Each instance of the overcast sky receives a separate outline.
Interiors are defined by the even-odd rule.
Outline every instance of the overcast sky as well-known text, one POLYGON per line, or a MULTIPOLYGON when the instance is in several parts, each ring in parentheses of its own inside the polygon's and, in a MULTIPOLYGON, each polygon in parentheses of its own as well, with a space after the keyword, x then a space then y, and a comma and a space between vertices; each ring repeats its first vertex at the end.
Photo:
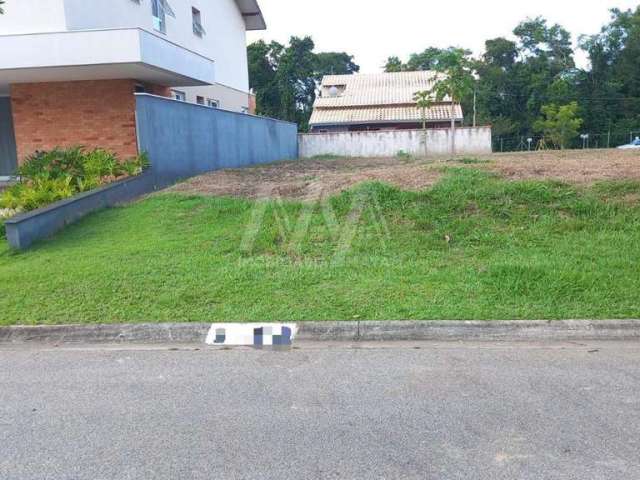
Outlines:
MULTIPOLYGON (((410 0, 259 0, 268 25, 266 32, 249 32, 249 42, 259 39, 275 40, 285 44, 290 36, 311 35, 316 43, 316 51, 345 51, 354 55, 364 74, 381 71, 387 56, 398 55, 405 61, 410 53, 420 51, 430 46, 445 47, 452 45, 466 47, 478 54, 482 53, 485 40, 501 36, 509 36, 516 25, 527 17, 543 16, 553 23, 560 23, 572 33, 575 42, 580 34, 595 34, 609 18, 608 9, 616 7, 623 9, 634 8, 640 4, 639 0, 460 0, 453 1, 410 0)), ((578 60, 583 66, 586 62, 582 55, 578 60)))

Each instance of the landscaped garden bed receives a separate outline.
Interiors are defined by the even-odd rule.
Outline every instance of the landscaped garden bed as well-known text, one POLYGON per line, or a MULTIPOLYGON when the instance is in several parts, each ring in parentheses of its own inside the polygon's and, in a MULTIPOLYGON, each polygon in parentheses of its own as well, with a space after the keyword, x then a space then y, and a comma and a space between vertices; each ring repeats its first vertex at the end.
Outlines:
POLYGON ((102 149, 85 150, 82 146, 72 148, 38 152, 28 157, 18 169, 19 182, 0 192, 0 235, 4 234, 4 222, 18 214, 35 210, 81 193, 90 191, 123 178, 139 175, 150 165, 145 154, 121 162, 114 154, 102 149))

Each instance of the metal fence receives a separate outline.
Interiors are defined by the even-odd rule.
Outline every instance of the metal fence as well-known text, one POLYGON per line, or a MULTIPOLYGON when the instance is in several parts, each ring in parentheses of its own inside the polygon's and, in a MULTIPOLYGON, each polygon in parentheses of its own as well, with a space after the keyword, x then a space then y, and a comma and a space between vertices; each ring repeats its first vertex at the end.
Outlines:
MULTIPOLYGON (((615 148, 619 146, 631 143, 635 138, 640 137, 640 129, 631 131, 596 133, 585 132, 575 138, 567 148, 574 149, 584 149, 615 148)), ((555 149, 554 145, 542 136, 494 136, 492 140, 493 148, 493 152, 508 152, 531 151, 549 149, 555 149)))

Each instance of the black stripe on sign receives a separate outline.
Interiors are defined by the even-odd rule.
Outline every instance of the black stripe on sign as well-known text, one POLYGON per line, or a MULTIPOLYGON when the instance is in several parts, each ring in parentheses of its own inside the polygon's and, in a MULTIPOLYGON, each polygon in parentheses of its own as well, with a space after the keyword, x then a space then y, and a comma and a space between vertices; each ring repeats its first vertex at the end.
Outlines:
POLYGON ((254 331, 254 345, 257 346, 263 346, 264 342, 264 330, 261 326, 260 328, 255 328, 254 331))

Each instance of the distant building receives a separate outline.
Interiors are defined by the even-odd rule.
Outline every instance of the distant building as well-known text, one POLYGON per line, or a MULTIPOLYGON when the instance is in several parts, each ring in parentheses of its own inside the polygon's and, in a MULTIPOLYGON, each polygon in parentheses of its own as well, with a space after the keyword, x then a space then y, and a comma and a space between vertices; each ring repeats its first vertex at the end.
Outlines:
MULTIPOLYGON (((430 71, 375 74, 333 75, 323 77, 320 96, 316 100, 310 122, 311 132, 365 131, 415 129, 422 129, 422 115, 414 98, 417 91, 432 90, 436 79, 436 72, 430 71)), ((436 104, 427 112, 428 128, 447 128, 451 121, 451 101, 446 100, 436 104)), ((454 105, 455 121, 461 126, 463 119, 463 112, 460 105, 454 105)))

